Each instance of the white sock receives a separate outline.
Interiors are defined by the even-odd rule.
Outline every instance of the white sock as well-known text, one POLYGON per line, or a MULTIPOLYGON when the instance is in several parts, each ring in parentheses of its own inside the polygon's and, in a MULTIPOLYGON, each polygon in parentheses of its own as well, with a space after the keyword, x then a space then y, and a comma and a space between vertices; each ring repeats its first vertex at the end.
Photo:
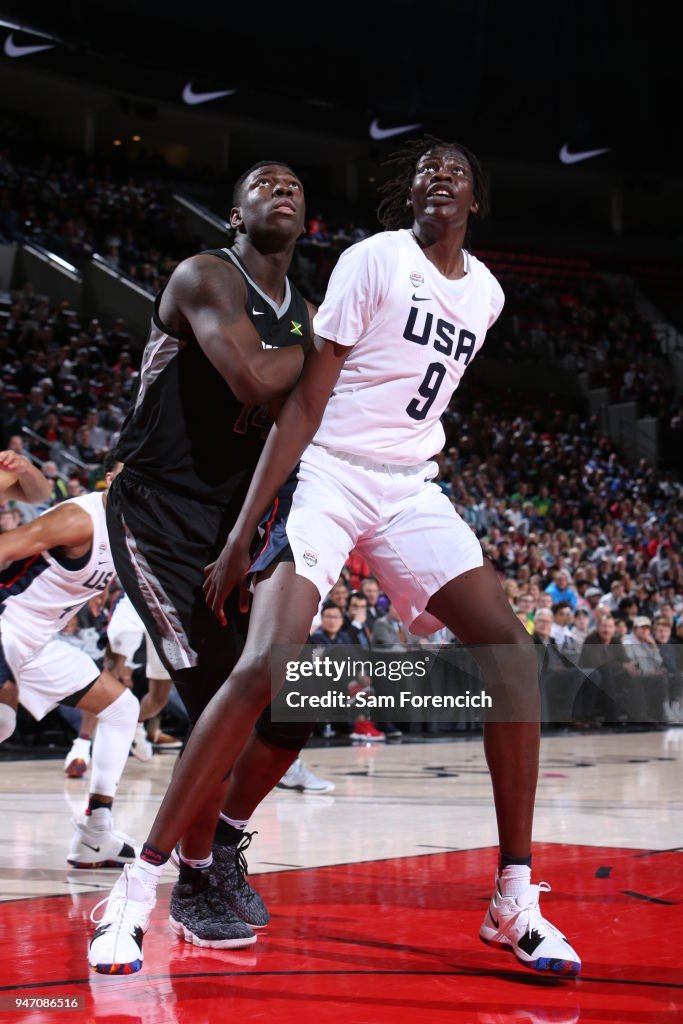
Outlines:
POLYGON ((139 703, 130 690, 124 689, 122 693, 109 705, 97 714, 98 727, 93 744, 90 792, 110 795, 114 794, 127 761, 136 726, 139 710, 139 703))
POLYGON ((111 807, 100 807, 91 811, 87 816, 87 826, 94 831, 110 831, 113 826, 111 807))
POLYGON ((502 893, 503 897, 517 898, 525 892, 531 883, 531 868, 526 865, 507 865, 498 876, 498 883, 502 893))
POLYGON ((221 812, 219 816, 221 820, 227 823, 236 829, 244 831, 250 819, 233 819, 227 815, 221 812))
POLYGON ((71 750, 72 754, 85 760, 90 757, 90 749, 91 741, 82 737, 77 737, 74 741, 71 750))
POLYGON ((130 868, 130 873, 140 881, 153 893, 154 893, 166 865, 166 861, 162 864, 156 865, 141 859, 139 854, 130 868))
POLYGON ((16 727, 17 715, 16 710, 3 702, 0 706, 0 743, 10 738, 14 732, 16 727))
POLYGON ((180 860, 186 865, 196 869, 202 869, 208 867, 212 864, 213 860, 212 854, 205 858, 195 859, 185 857, 181 851, 180 856, 180 860))

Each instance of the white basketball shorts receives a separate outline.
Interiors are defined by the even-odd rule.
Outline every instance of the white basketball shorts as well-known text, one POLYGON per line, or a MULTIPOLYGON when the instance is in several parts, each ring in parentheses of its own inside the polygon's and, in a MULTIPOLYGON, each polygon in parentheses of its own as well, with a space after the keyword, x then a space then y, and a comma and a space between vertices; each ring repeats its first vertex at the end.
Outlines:
POLYGON ((113 653, 125 656, 127 665, 131 667, 135 664, 134 658, 144 636, 145 641, 146 659, 145 673, 148 679, 170 680, 170 676, 160 659, 153 644, 140 618, 128 596, 124 595, 117 603, 107 626, 107 639, 113 653))
POLYGON ((36 719, 40 720, 63 700, 82 690, 98 678, 101 670, 93 660, 82 650, 62 640, 52 640, 36 651, 10 628, 4 625, 0 627, 0 637, 5 658, 18 689, 18 698, 23 707, 36 719))
POLYGON ((438 470, 434 461, 411 467, 382 464, 311 444, 301 458, 298 480, 287 522, 287 532, 297 573, 311 580, 323 598, 338 579, 345 562, 353 548, 368 561, 383 590, 392 599, 402 621, 417 635, 429 635, 443 625, 425 610, 429 599, 447 583, 468 570, 483 566, 483 552, 478 538, 456 512, 446 494, 432 481, 438 470))

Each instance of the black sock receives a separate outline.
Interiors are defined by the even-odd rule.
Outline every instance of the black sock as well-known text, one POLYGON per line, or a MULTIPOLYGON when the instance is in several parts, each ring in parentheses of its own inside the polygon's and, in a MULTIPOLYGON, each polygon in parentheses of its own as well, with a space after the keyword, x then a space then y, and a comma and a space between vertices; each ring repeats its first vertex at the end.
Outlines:
POLYGON ((498 870, 499 874, 508 866, 517 865, 531 867, 532 861, 532 854, 525 858, 518 858, 507 855, 501 851, 499 854, 498 870))
POLYGON ((170 854, 164 853, 158 850, 147 843, 145 843, 142 848, 140 855, 140 859, 149 863, 155 866, 160 866, 164 864, 169 860, 170 854))
POLYGON ((242 830, 236 828, 219 817, 216 827, 214 841, 220 845, 234 845, 240 841, 244 834, 242 830))
POLYGON ((112 809, 112 802, 107 802, 99 800, 94 797, 90 797, 86 814, 90 814, 94 811, 101 808, 112 809))

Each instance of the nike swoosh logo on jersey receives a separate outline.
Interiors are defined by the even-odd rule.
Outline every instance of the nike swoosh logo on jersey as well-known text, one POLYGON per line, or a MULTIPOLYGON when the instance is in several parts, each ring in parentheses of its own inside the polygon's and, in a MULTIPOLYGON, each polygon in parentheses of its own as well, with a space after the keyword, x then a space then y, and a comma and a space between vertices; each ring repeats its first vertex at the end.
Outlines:
POLYGON ((7 57, 14 58, 19 58, 47 50, 53 48, 55 44, 27 45, 20 45, 15 43, 13 39, 13 32, 6 37, 4 44, 4 52, 7 57))
POLYGON ((380 141, 408 132, 421 127, 421 124, 412 124, 397 126, 390 128, 381 128, 376 117, 371 123, 369 129, 370 136, 373 140, 380 141))
POLYGON ((190 81, 185 85, 182 95, 183 102, 189 105, 196 105, 206 103, 211 101, 217 99, 235 94, 237 89, 205 92, 195 92, 190 81))
POLYGON ((412 300, 416 302, 420 301, 431 301, 431 297, 419 297, 414 294, 413 293, 412 300))
POLYGON ((610 148, 601 148, 573 153, 569 151, 567 144, 564 144, 561 148, 559 155, 560 161, 565 164, 572 164, 586 160, 609 152, 610 148))
POLYGON ((255 309, 256 308, 252 308, 252 315, 265 315, 264 311, 260 311, 255 309))

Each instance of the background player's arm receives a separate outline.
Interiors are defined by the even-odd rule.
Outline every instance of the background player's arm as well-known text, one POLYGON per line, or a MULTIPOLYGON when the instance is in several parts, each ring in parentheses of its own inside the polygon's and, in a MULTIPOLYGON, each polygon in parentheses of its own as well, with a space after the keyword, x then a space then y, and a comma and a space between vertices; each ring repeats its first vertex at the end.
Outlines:
POLYGON ((32 521, 0 535, 0 563, 13 561, 56 548, 64 548, 67 557, 77 558, 86 553, 92 543, 93 531, 92 520, 89 514, 75 503, 65 503, 39 516, 32 521))
MULTIPOLYGON (((214 257, 201 255, 187 260, 177 268, 167 294, 186 319, 206 356, 226 381, 239 401, 245 403, 262 404, 290 389, 298 378, 303 365, 304 349, 298 344, 277 349, 264 350, 258 334, 245 311, 246 289, 243 280, 236 270, 214 257)), ((163 319, 163 299, 160 313, 163 319)))
POLYGON ((12 451, 0 451, 0 499, 8 498, 34 504, 48 501, 52 494, 52 483, 27 458, 12 451))
POLYGON ((306 361, 301 377, 286 402, 276 422, 271 429, 240 514, 224 548, 216 562, 206 568, 204 591, 207 602, 214 613, 224 623, 223 605, 228 594, 241 581, 249 566, 249 544, 263 513, 270 505, 317 430, 325 408, 350 349, 316 336, 314 346, 306 361))

